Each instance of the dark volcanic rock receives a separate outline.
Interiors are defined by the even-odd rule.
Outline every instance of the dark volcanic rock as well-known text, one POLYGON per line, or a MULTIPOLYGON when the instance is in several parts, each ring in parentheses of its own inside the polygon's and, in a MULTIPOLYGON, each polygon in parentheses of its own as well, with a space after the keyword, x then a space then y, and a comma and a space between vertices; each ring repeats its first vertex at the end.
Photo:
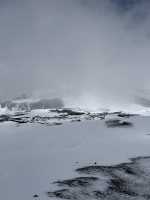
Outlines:
POLYGON ((88 199, 119 200, 150 200, 150 192, 149 188, 150 182, 149 178, 150 174, 150 157, 139 157, 137 158, 133 158, 130 163, 125 163, 117 165, 111 166, 89 166, 77 169, 76 171, 82 174, 88 175, 88 177, 80 177, 73 179, 55 182, 59 187, 63 187, 63 189, 52 192, 48 192, 48 197, 58 197, 62 199, 77 199, 79 200, 84 199, 88 199), (89 175, 93 175, 90 178, 89 175))
POLYGON ((9 116, 5 115, 0 115, 0 122, 9 121, 9 116))
POLYGON ((38 197, 37 193, 36 195, 32 196, 34 197, 38 197))
POLYGON ((121 113, 117 115, 119 116, 117 117, 123 117, 130 118, 128 117, 138 116, 134 114, 131 114, 121 113))
POLYGON ((55 110, 51 110, 51 112, 63 113, 67 113, 69 115, 82 115, 86 113, 82 112, 74 111, 70 109, 64 109, 60 110, 56 109, 55 110))
POLYGON ((109 120, 104 123, 108 126, 106 127, 132 127, 133 126, 132 123, 123 121, 116 119, 112 120, 109 120))
POLYGON ((72 179, 61 181, 53 182, 56 183, 60 186, 62 186, 66 185, 72 187, 80 187, 78 186, 83 187, 88 186, 92 184, 93 181, 97 181, 99 179, 96 177, 81 177, 73 179, 72 179))

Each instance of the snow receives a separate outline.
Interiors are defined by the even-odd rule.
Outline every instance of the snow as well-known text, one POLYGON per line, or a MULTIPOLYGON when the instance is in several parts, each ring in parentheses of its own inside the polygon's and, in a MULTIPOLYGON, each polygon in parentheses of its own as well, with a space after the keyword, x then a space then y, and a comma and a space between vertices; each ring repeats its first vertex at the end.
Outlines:
MULTIPOLYGON (((150 155, 150 118, 147 113, 142 111, 142 115, 128 118, 119 119, 133 124, 133 127, 124 127, 108 128, 105 123, 108 119, 118 119, 117 115, 109 115, 103 120, 99 120, 75 122, 70 122, 68 121, 58 126, 49 126, 37 123, 26 123, 18 126, 16 122, 6 122, 0 123, 0 198, 4 200, 32 200, 34 195, 37 194, 40 200, 57 199, 56 197, 49 198, 46 192, 58 190, 60 188, 55 184, 50 184, 56 181, 70 179, 78 177, 80 175, 75 170, 82 167, 94 165, 95 161, 99 165, 115 165, 124 162, 130 162, 130 158, 141 156, 146 156, 150 155)), ((47 110, 35 110, 28 114, 29 117, 37 115, 44 116, 50 115, 51 116, 58 115, 58 113, 51 113, 47 110)))

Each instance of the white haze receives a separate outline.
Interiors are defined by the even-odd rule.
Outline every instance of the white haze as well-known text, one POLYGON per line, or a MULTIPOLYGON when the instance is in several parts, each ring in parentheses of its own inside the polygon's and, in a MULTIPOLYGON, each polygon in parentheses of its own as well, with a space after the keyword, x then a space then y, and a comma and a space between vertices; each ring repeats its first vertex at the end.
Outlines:
POLYGON ((150 20, 150 3, 147 1, 135 1, 135 4, 130 6, 126 9, 124 9, 116 3, 118 1, 100 0, 28 0, 20 0, 7 1, 0 1, 0 98, 4 99, 16 96, 25 93, 29 94, 33 93, 37 95, 46 95, 50 97, 59 97, 65 99, 70 99, 71 102, 78 102, 78 105, 93 105, 109 107, 113 105, 126 105, 134 102, 134 98, 138 90, 149 92, 150 86, 150 81, 149 77, 150 71, 150 28, 149 24, 150 20))

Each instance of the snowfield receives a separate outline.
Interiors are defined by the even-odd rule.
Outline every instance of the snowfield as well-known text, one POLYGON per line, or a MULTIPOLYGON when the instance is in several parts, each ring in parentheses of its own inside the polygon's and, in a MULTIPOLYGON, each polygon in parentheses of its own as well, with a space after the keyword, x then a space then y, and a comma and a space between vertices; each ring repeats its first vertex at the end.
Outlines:
POLYGON ((136 115, 131 115, 134 113, 114 112, 93 112, 86 110, 81 110, 77 109, 67 111, 62 109, 40 110, 34 110, 30 112, 20 112, 1 110, 0 114, 0 199, 5 200, 32 200, 36 198, 41 200, 56 199, 132 199, 150 199, 149 185, 150 167, 150 137, 150 119, 149 112, 143 111, 135 111, 136 115), (130 158, 136 158, 131 161, 130 158))

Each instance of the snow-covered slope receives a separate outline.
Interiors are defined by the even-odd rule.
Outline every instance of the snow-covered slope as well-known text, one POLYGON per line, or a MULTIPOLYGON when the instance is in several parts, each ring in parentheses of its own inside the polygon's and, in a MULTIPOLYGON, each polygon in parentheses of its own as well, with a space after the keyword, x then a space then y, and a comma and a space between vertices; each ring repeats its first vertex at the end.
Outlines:
POLYGON ((131 162, 130 158, 141 157, 150 155, 150 117, 146 111, 145 115, 133 115, 128 113, 118 112, 92 112, 87 110, 57 109, 33 110, 30 112, 22 111, 18 112, 14 111, 1 112, 0 121, 0 179, 0 198, 3 200, 31 200, 37 197, 39 200, 56 199, 125 199, 149 199, 149 180, 145 178, 150 175, 150 161, 149 157, 135 160, 131 162), (132 165, 119 164, 126 162, 132 165), (131 190, 120 189, 129 187, 131 190), (143 183, 145 190, 142 190, 143 183), (112 166, 110 169, 106 166, 112 166), (118 188, 120 184, 122 188, 118 188), (137 185, 137 191, 135 185, 137 185))

